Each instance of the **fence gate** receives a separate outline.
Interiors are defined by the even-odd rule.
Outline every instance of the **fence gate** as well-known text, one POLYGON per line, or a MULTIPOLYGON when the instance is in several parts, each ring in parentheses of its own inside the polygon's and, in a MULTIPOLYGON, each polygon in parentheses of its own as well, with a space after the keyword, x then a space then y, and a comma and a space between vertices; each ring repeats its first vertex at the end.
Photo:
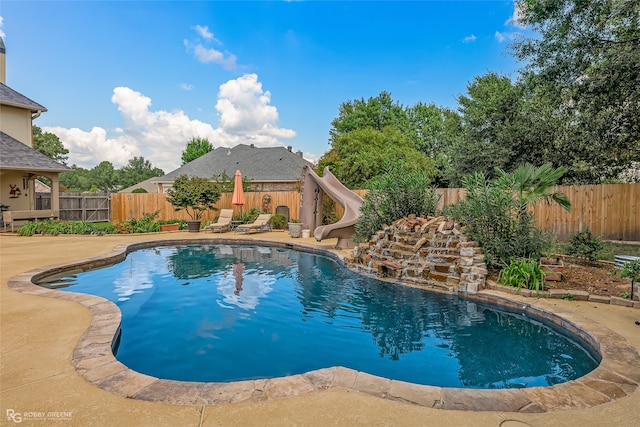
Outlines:
MULTIPOLYGON (((59 194, 60 216, 60 220, 98 222, 106 222, 110 221, 110 197, 109 193, 70 193, 64 192, 59 194)), ((51 193, 36 193, 36 210, 51 209, 51 193)))

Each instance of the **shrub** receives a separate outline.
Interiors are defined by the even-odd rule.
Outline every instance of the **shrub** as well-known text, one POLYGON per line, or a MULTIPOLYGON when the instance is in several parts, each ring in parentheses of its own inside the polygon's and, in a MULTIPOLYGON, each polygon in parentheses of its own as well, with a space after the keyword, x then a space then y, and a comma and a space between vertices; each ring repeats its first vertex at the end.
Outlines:
POLYGON ((519 259, 512 258, 509 264, 505 264, 499 273, 498 278, 499 282, 506 286, 517 287, 518 291, 523 287, 533 290, 537 292, 544 290, 544 280, 545 274, 538 263, 532 259, 519 259))
POLYGON ((463 178, 463 185, 467 192, 466 199, 445 208, 444 213, 466 225, 465 233, 479 244, 483 250, 487 266, 492 267, 509 263, 511 258, 528 258, 539 259, 543 253, 548 252, 553 242, 552 234, 543 232, 535 227, 533 215, 521 212, 522 202, 514 196, 514 192, 504 188, 501 182, 487 179, 483 173, 479 172, 463 178))
POLYGON ((269 222, 275 229, 284 229, 284 227, 286 223, 286 217, 282 214, 276 214, 271 217, 271 218, 269 222))
POLYGON ((243 223, 251 223, 255 221, 259 215, 263 213, 260 209, 256 208, 250 208, 244 215, 242 219, 243 223))
POLYGON ((158 232, 160 231, 160 227, 159 223, 154 220, 159 214, 159 210, 152 213, 144 213, 142 219, 132 219, 122 222, 120 226, 123 226, 122 231, 126 233, 141 233, 158 232))
POLYGON ((84 221, 68 221, 47 219, 43 221, 33 221, 25 223, 17 232, 19 236, 31 236, 35 234, 51 235, 70 234, 103 234, 113 232, 112 226, 96 225, 96 224, 84 221))
POLYGON ((146 189, 142 188, 137 188, 133 190, 132 193, 148 193, 148 191, 146 189))
POLYGON ((364 198, 364 202, 361 208, 361 215, 355 225, 354 241, 361 242, 367 242, 375 232, 381 229, 384 223, 389 224, 396 220, 412 214, 420 216, 435 215, 440 197, 436 193, 426 172, 419 170, 411 170, 404 167, 402 163, 387 164, 386 173, 373 179, 364 198))
POLYGON ((589 227, 585 226, 581 231, 571 236, 568 244, 566 248, 566 254, 586 258, 591 261, 594 261, 598 259, 599 253, 603 247, 603 241, 597 236, 592 235, 589 227))

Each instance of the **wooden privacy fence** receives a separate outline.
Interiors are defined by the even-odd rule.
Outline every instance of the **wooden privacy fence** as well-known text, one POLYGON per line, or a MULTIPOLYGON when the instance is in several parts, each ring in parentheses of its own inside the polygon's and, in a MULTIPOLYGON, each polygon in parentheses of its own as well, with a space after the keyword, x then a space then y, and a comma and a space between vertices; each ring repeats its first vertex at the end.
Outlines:
MULTIPOLYGON (((81 193, 63 192, 59 194, 59 218, 62 220, 76 221, 103 222, 111 220, 110 209, 111 205, 108 193, 81 193)), ((36 193, 36 210, 51 210, 51 193, 36 193)))
MULTIPOLYGON (((159 211, 158 219, 166 220, 173 219, 190 219, 184 210, 178 211, 166 200, 167 194, 143 193, 112 193, 111 198, 112 221, 122 221, 134 218, 139 219, 145 214, 149 214, 159 211)), ((289 218, 299 218, 300 192, 245 192, 245 203, 242 207, 231 205, 232 193, 223 193, 216 206, 217 210, 205 212, 202 218, 203 221, 212 221, 217 218, 219 208, 234 208, 234 215, 247 212, 250 208, 257 208, 266 212, 275 212, 278 206, 289 206, 289 218)))
MULTIPOLYGON (((615 184, 576 186, 560 186, 558 189, 567 195, 572 204, 572 212, 566 212, 557 205, 548 205, 542 202, 533 209, 537 224, 541 229, 555 232, 559 239, 566 240, 569 236, 578 232, 585 226, 589 226, 593 233, 607 240, 640 241, 640 183, 634 184, 615 184)), ((167 202, 165 194, 127 194, 113 193, 111 197, 111 221, 121 221, 133 218, 141 218, 144 214, 159 211, 159 219, 189 219, 184 211, 176 212, 171 204, 167 202)), ((278 206, 288 206, 291 218, 299 218, 300 192, 247 192, 245 196, 244 212, 251 208, 258 208, 264 211, 275 212, 278 206)), ((441 195, 440 208, 465 198, 465 190, 459 188, 437 189, 441 195)), ((233 208, 236 214, 240 213, 240 208, 231 204, 232 193, 224 193, 215 207, 219 208, 233 208)), ((217 211, 205 212, 203 220, 214 220, 218 216, 217 211)), ((366 190, 358 190, 354 192, 362 197, 366 194, 366 190)), ((339 218, 342 214, 342 209, 337 204, 336 209, 339 218)))

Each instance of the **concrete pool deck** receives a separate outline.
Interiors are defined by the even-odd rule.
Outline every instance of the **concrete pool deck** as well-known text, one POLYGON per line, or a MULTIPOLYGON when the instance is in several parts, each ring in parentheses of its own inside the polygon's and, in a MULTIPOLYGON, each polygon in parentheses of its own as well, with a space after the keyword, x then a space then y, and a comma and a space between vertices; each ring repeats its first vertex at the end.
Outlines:
MULTIPOLYGON (((615 365, 616 378, 592 379, 589 387, 597 392, 585 397, 574 393, 574 400, 558 395, 557 405, 573 409, 553 410, 553 402, 547 402, 547 413, 516 413, 508 406, 489 411, 456 411, 425 406, 377 397, 370 392, 380 383, 361 373, 361 387, 347 378, 355 371, 336 369, 327 371, 303 382, 303 387, 315 382, 321 386, 305 393, 287 392, 297 380, 293 377, 271 386, 272 397, 288 396, 269 400, 267 382, 253 382, 253 390, 261 390, 265 393, 239 403, 218 403, 214 400, 201 400, 193 406, 179 400, 190 394, 175 387, 169 394, 176 399, 173 403, 139 400, 145 394, 158 393, 163 385, 151 379, 147 385, 120 381, 127 376, 118 362, 109 361, 91 375, 101 381, 110 377, 112 384, 124 384, 120 393, 112 388, 105 389, 93 384, 81 370, 89 370, 84 364, 97 357, 84 358, 75 349, 92 322, 92 313, 75 301, 23 294, 8 288, 9 279, 24 272, 108 254, 118 246, 142 241, 171 239, 250 238, 316 246, 328 251, 336 243, 333 239, 317 244, 313 239, 293 239, 281 231, 248 235, 176 232, 149 235, 25 237, 8 234, 0 235, 1 273, 2 285, 0 289, 1 319, 0 341, 1 345, 0 408, 3 425, 13 425, 11 415, 21 417, 23 425, 45 425, 45 419, 58 420, 58 425, 154 425, 228 425, 232 426, 271 425, 488 425, 572 426, 577 425, 636 425, 640 419, 640 370, 637 359, 615 365), (329 379, 336 382, 332 388, 325 388, 329 379), (136 399, 127 398, 129 394, 138 394, 136 399)), ((560 312, 573 322, 585 322, 606 335, 609 330, 621 335, 610 339, 609 350, 617 354, 629 347, 640 348, 640 327, 633 323, 640 318, 638 309, 579 301, 539 300, 502 294, 505 298, 552 312, 560 312)), ((111 331, 89 337, 88 348, 95 344, 103 344, 111 331)), ((441 388, 433 398, 421 389, 420 395, 435 402, 451 391, 441 388)), ((113 315, 99 312, 93 320, 95 326, 113 315)), ((637 353, 632 349, 623 358, 637 353)), ((468 402, 479 402, 472 395, 468 402)), ((547 401, 555 397, 547 392, 547 401)), ((98 301, 93 307, 102 310, 98 301)), ((485 295, 498 294, 492 290, 485 295)))

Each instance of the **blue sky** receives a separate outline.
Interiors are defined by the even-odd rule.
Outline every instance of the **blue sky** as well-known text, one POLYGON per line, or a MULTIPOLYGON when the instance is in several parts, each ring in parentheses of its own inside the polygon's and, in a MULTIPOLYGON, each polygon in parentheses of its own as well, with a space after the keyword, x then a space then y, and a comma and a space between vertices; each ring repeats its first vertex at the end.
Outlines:
POLYGON ((68 163, 90 168, 106 159, 119 168, 135 156, 142 156, 167 173, 179 166, 181 153, 192 136, 207 137, 215 147, 249 143, 259 146, 292 146, 313 162, 329 149, 329 130, 342 102, 375 96, 382 91, 390 92, 394 100, 406 106, 421 102, 456 108, 457 100, 474 77, 493 71, 516 77, 517 61, 507 54, 507 46, 513 36, 524 31, 513 22, 514 1, 439 1, 380 2, 362 1, 338 2, 325 1, 217 2, 137 1, 24 1, 2 0, 0 11, 0 33, 5 41, 7 56, 7 85, 49 109, 34 124, 57 135, 70 152, 68 163))

